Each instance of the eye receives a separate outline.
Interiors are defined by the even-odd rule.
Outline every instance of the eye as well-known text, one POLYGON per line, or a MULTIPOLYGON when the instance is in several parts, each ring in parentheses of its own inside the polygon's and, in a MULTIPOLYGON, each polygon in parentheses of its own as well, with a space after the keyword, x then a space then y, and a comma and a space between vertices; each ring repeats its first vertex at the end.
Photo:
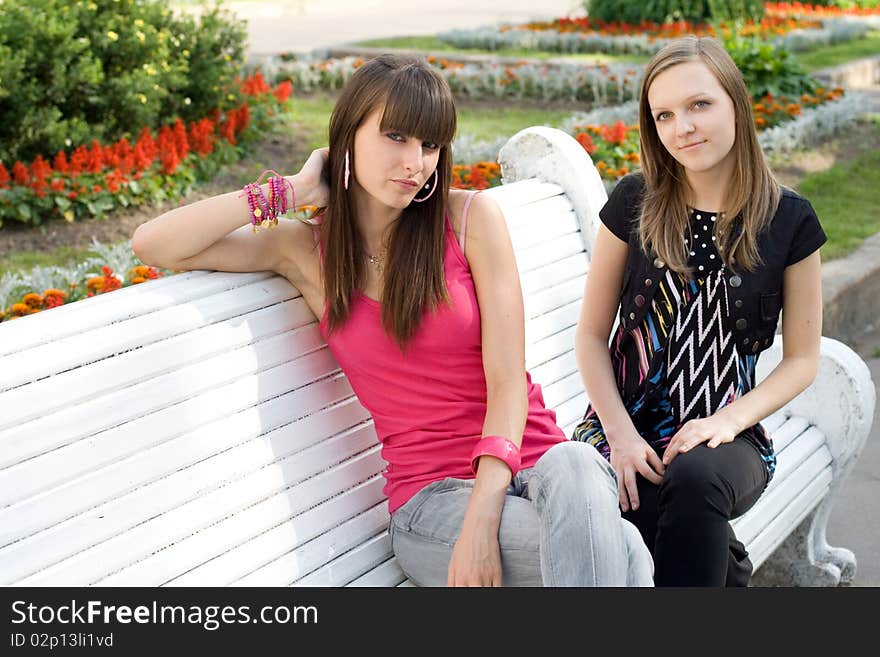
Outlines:
POLYGON ((391 140, 399 142, 405 142, 407 138, 399 133, 389 132, 385 134, 391 140))
POLYGON ((658 113, 655 119, 657 121, 663 121, 671 115, 671 113, 667 111, 663 111, 663 112, 658 113))
POLYGON ((706 100, 697 100, 693 105, 693 106, 701 109, 707 107, 711 105, 711 102, 706 100))
POLYGON ((427 142, 423 142, 423 148, 424 148, 431 151, 439 149, 440 146, 434 142, 426 141, 427 142))

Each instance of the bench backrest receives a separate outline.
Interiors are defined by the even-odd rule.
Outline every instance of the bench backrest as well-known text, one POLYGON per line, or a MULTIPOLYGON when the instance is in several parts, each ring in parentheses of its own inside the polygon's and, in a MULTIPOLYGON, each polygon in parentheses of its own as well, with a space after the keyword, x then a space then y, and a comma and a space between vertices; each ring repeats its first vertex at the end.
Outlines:
MULTIPOLYGON (((380 454, 371 420, 356 398, 318 332, 316 322, 297 291, 284 279, 266 273, 242 274, 191 272, 129 288, 0 325, 0 575, 4 584, 197 585, 287 585, 398 584, 405 578, 391 558, 380 454)), ((580 219, 559 185, 527 180, 490 191, 506 213, 519 264, 527 314, 527 365, 568 433, 586 405, 571 346, 588 260, 580 219)))

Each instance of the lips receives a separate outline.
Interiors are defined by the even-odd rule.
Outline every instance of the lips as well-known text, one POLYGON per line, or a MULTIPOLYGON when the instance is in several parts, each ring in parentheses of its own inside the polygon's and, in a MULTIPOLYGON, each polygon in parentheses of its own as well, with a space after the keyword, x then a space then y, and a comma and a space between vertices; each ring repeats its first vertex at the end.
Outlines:
POLYGON ((685 150, 704 144, 708 140, 700 140, 702 141, 695 142, 679 147, 679 150, 685 150))
POLYGON ((393 182, 397 183, 403 186, 409 187, 414 189, 419 186, 417 182, 409 179, 393 179, 393 182))

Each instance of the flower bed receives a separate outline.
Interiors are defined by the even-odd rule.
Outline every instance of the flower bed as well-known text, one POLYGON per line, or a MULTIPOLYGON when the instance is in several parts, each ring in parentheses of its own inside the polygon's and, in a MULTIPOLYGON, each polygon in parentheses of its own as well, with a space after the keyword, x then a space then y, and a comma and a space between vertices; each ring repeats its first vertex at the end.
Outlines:
MULTIPOLYGON (((562 18, 552 21, 534 22, 518 25, 506 25, 499 28, 502 32, 511 30, 552 31, 563 33, 596 34, 607 36, 623 36, 642 35, 652 39, 672 39, 691 34, 699 36, 711 36, 717 34, 712 25, 685 21, 661 24, 644 21, 636 25, 623 22, 607 22, 599 19, 583 18, 562 18)), ((768 16, 759 21, 748 19, 739 26, 737 31, 740 36, 755 36, 765 39, 776 37, 797 29, 818 28, 822 26, 821 20, 806 20, 792 15, 779 14, 768 16)), ((721 25, 726 29, 730 30, 722 21, 721 25)))
MULTIPOLYGON (((431 56, 427 60, 441 71, 455 94, 471 98, 532 98, 544 100, 566 100, 594 105, 618 104, 636 96, 641 76, 641 67, 622 64, 608 64, 589 66, 574 63, 550 64, 525 61, 507 65, 491 61, 475 63, 463 63, 431 56)), ((279 80, 291 80, 298 91, 307 92, 319 89, 340 89, 364 62, 363 58, 347 57, 313 62, 299 61, 278 63, 273 75, 279 80)))
POLYGON ((288 108, 293 85, 285 81, 272 89, 258 73, 239 82, 244 102, 223 113, 216 109, 210 116, 186 125, 179 119, 172 125, 163 125, 156 134, 146 126, 132 144, 126 137, 109 146, 94 140, 90 146, 80 145, 69 153, 62 150, 50 158, 39 155, 29 165, 18 161, 9 169, 0 161, 0 227, 5 219, 37 225, 52 218, 62 218, 69 222, 85 217, 102 217, 115 208, 182 197, 188 192, 195 181, 207 179, 221 166, 239 158, 244 151, 238 142, 249 143, 273 124, 288 108))
POLYGON ((847 17, 880 17, 880 6, 872 7, 855 7, 843 8, 836 6, 813 5, 808 3, 792 2, 767 2, 764 6, 767 17, 783 18, 798 17, 817 19, 847 17))
POLYGON ((95 242, 91 250, 92 256, 82 262, 64 267, 55 266, 37 267, 24 274, 7 272, 0 279, 0 321, 6 321, 33 314, 59 306, 172 274, 171 270, 146 266, 137 259, 128 242, 110 246, 95 242))
MULTIPOLYGON (((787 152, 816 144, 850 124, 869 108, 865 95, 849 91, 845 96, 840 88, 829 90, 818 88, 811 94, 806 94, 796 99, 780 96, 766 95, 756 100, 753 109, 760 144, 767 153, 787 152)), ((619 106, 600 108, 587 113, 579 112, 564 120, 560 128, 574 137, 590 155, 607 187, 612 188, 618 179, 639 165, 638 128, 638 102, 632 101, 619 106)), ((463 134, 453 145, 455 161, 495 159, 506 138, 481 142, 463 134)))
MULTIPOLYGON (((607 53, 652 55, 672 39, 687 34, 718 34, 709 26, 700 26, 684 22, 661 26, 650 23, 639 25, 612 24, 614 29, 576 31, 569 28, 569 22, 589 19, 568 19, 563 30, 550 28, 536 29, 544 24, 533 24, 533 28, 516 25, 487 26, 470 29, 451 30, 437 35, 439 39, 458 48, 473 48, 492 51, 502 49, 530 50, 565 53, 607 53)), ((765 20, 766 24, 751 24, 739 31, 738 35, 744 37, 759 37, 769 42, 793 51, 801 51, 862 37, 871 29, 869 23, 843 18, 826 19, 822 23, 779 18, 765 20)), ((730 35, 730 28, 722 28, 720 36, 730 35)))

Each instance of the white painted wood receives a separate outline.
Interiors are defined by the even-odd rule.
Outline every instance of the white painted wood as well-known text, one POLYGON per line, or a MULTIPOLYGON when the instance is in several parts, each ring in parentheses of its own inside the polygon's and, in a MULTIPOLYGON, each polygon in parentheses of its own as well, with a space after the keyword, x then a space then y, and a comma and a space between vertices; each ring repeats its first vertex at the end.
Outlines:
POLYGON ((391 558, 348 584, 349 587, 383 587, 396 586, 400 584, 407 578, 395 559, 391 558))
POLYGON ((392 556, 390 538, 387 532, 383 532, 379 535, 374 537, 333 560, 314 572, 303 578, 292 583, 298 586, 344 586, 385 561, 392 556))
MULTIPOLYGON (((411 586, 391 552, 382 474, 385 467, 372 423, 326 346, 302 297, 287 281, 266 272, 247 274, 192 272, 136 286, 0 325, 0 585, 330 586, 411 586)), ((518 134, 501 154, 506 186, 485 191, 504 210, 520 270, 526 316, 526 365, 567 436, 571 436, 588 405, 573 351, 574 335, 604 188, 583 150, 560 132, 544 129, 518 134)), ((823 536, 832 494, 852 466, 869 427, 875 398, 864 364, 843 345, 823 338, 820 376, 806 394, 763 421, 779 454, 775 478, 754 508, 733 523, 756 565, 771 561, 782 545, 788 554, 810 551, 812 560, 837 559, 826 571, 845 572, 848 551, 828 547, 823 536), (810 540, 810 550, 790 547, 789 543, 810 540)), ((782 348, 776 343, 759 361, 759 381, 780 360, 782 348)))

